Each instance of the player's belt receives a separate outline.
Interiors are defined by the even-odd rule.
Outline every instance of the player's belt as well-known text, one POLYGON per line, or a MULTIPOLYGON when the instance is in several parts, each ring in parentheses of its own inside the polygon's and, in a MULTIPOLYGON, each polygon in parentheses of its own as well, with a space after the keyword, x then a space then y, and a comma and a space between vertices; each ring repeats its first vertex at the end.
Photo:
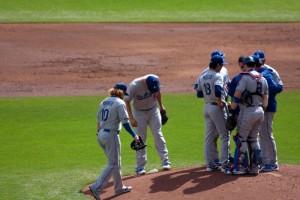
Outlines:
POLYGON ((115 134, 115 132, 119 134, 120 131, 112 131, 109 129, 101 129, 104 131, 110 133, 110 132, 114 132, 115 134))
POLYGON ((214 102, 209 103, 212 105, 218 105, 218 103, 214 102))
POLYGON ((137 110, 142 111, 149 111, 153 109, 153 108, 157 106, 153 106, 152 108, 146 109, 140 109, 136 108, 137 110))

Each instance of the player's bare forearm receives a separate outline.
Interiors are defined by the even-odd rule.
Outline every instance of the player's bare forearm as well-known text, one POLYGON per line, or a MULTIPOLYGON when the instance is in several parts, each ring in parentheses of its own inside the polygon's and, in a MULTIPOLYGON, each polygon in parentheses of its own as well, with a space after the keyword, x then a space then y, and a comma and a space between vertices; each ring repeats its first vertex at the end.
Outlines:
POLYGON ((161 111, 165 110, 165 108, 162 102, 162 96, 160 90, 158 93, 157 99, 158 97, 158 103, 161 111))
POLYGON ((130 101, 126 100, 125 101, 125 102, 127 110, 129 117, 130 123, 133 127, 137 127, 137 125, 138 125, 136 120, 134 118, 132 112, 130 101))

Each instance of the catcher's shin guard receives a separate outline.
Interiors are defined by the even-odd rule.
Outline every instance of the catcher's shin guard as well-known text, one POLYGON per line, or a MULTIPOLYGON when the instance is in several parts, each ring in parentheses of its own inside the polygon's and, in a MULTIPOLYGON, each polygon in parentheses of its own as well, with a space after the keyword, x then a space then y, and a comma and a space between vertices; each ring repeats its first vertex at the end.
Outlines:
POLYGON ((244 152, 243 152, 240 150, 242 145, 242 143, 239 139, 237 135, 236 134, 233 138, 236 144, 236 146, 234 156, 234 161, 233 163, 234 169, 239 170, 239 165, 241 165, 245 167, 248 167, 249 163, 248 154, 247 150, 244 152))
POLYGON ((253 164, 257 165, 257 166, 262 164, 262 153, 260 149, 254 149, 253 152, 253 164))

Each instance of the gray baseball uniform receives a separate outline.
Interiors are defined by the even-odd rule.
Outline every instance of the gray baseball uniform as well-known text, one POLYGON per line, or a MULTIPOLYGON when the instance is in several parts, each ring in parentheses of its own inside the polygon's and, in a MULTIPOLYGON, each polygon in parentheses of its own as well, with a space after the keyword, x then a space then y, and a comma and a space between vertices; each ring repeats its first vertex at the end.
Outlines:
POLYGON ((90 186, 93 191, 100 191, 103 189, 112 175, 114 182, 114 188, 115 194, 119 194, 123 192, 124 187, 122 182, 121 171, 121 158, 120 154, 121 146, 119 135, 121 128, 122 124, 128 122, 129 115, 126 110, 126 106, 124 101, 117 97, 108 97, 100 103, 99 109, 97 113, 97 118, 100 123, 100 128, 98 132, 98 143, 103 150, 107 158, 108 162, 105 168, 97 179, 95 183, 90 186))
POLYGON ((268 95, 268 85, 266 79, 261 75, 257 72, 252 69, 247 72, 241 73, 242 75, 240 80, 237 85, 236 90, 242 92, 242 98, 244 101, 239 104, 240 110, 238 117, 237 126, 238 139, 240 140, 241 145, 239 149, 240 155, 240 160, 243 160, 243 158, 248 149, 250 149, 250 168, 258 173, 258 163, 260 148, 258 141, 258 135, 259 129, 263 121, 264 117, 264 111, 262 107, 263 103, 262 95, 268 95), (246 95, 246 93, 252 95, 246 95))
POLYGON ((263 68, 264 67, 270 69, 272 74, 273 74, 273 79, 277 86, 276 87, 276 91, 270 92, 269 101, 269 105, 267 111, 266 111, 264 116, 264 120, 261 126, 261 129, 259 133, 259 141, 262 152, 262 159, 263 165, 262 170, 267 171, 274 170, 278 170, 278 164, 277 151, 276 144, 273 133, 273 123, 274 115, 277 109, 276 96, 276 94, 281 92, 283 89, 283 83, 278 73, 275 69, 268 65, 264 64, 263 68))
MULTIPOLYGON (((230 77, 229 79, 227 68, 223 66, 220 72, 218 72, 222 75, 223 79, 223 86, 222 97, 221 95, 222 100, 226 102, 227 100, 228 94, 228 86, 230 82, 230 77)), ((217 164, 221 164, 219 158, 219 154, 217 146, 217 141, 219 137, 219 132, 218 134, 217 129, 214 135, 214 139, 212 151, 213 158, 215 163, 217 164)), ((225 108, 224 107, 223 112, 225 120, 227 119, 227 116, 225 108)), ((201 74, 202 75, 210 68, 206 68, 201 74)), ((230 139, 229 142, 230 144, 230 139)), ((230 155, 230 152, 229 153, 230 155)))
MULTIPOLYGON (((195 85, 197 91, 202 91, 205 99, 204 112, 205 121, 206 125, 205 130, 205 155, 206 163, 207 167, 213 169, 216 167, 216 163, 214 162, 216 151, 215 141, 216 137, 216 133, 219 133, 221 141, 221 165, 228 165, 229 141, 230 143, 229 137, 230 137, 225 125, 225 121, 223 109, 216 103, 215 89, 214 89, 216 85, 220 86, 224 91, 224 79, 222 75, 211 69, 206 69, 200 76, 197 81, 195 85)), ((225 99, 224 92, 220 99, 225 99)))
MULTIPOLYGON (((157 93, 152 94, 147 87, 142 81, 146 77, 150 75, 145 75, 147 76, 141 77, 136 79, 131 82, 128 88, 128 96, 125 97, 125 100, 130 103, 133 100, 133 109, 132 113, 134 117, 138 124, 136 130, 139 136, 141 136, 142 140, 146 143, 147 139, 147 127, 149 124, 154 140, 156 149, 161 159, 162 165, 168 164, 170 165, 168 154, 168 150, 167 148, 165 139, 162 132, 162 128, 160 111, 157 104, 159 94, 157 93)), ((147 162, 146 148, 136 152, 136 161, 137 159, 136 171, 144 170, 147 162)), ((151 76, 159 78, 155 75, 151 74, 151 76)))

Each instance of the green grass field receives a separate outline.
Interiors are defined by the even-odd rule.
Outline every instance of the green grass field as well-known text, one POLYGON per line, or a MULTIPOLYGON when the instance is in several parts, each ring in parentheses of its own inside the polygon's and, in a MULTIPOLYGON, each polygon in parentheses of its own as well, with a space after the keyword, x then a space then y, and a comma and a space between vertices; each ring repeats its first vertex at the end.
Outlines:
POLYGON ((267 0, 263 1, 257 0, 217 0, 212 2, 211 0, 155 0, 157 1, 149 0, 83 0, 51 0, 47 1, 33 0, 23 1, 25 0, 0 0, 0 23, 49 22, 229 22, 300 22, 300 2, 297 0, 288 0, 284 1, 278 0, 267 0))
MULTIPOLYGON (((98 104, 104 97, 85 96, 87 97, 48 97, 0 98, 1 151, 0 158, 1 162, 0 169, 0 185, 2 189, 0 199, 86 199, 79 190, 87 184, 95 180, 105 165, 106 160, 102 151, 98 146, 96 139, 96 120, 95 116, 98 108, 98 104)), ((204 120, 202 114, 203 100, 197 98, 191 94, 167 94, 163 97, 170 119, 163 129, 167 143, 173 167, 191 166, 204 164, 203 152, 204 138, 204 120)), ((298 145, 300 141, 297 131, 299 127, 298 122, 300 110, 294 103, 300 101, 300 92, 285 92, 278 96, 279 110, 275 117, 274 130, 277 143, 279 160, 281 164, 300 164, 300 154, 298 150, 298 145)), ((135 152, 129 148, 131 137, 124 129, 121 133, 123 175, 134 174, 135 162, 135 152)), ((151 134, 149 134, 148 144, 149 164, 146 169, 159 168, 160 164, 159 158, 155 150, 151 134)))

